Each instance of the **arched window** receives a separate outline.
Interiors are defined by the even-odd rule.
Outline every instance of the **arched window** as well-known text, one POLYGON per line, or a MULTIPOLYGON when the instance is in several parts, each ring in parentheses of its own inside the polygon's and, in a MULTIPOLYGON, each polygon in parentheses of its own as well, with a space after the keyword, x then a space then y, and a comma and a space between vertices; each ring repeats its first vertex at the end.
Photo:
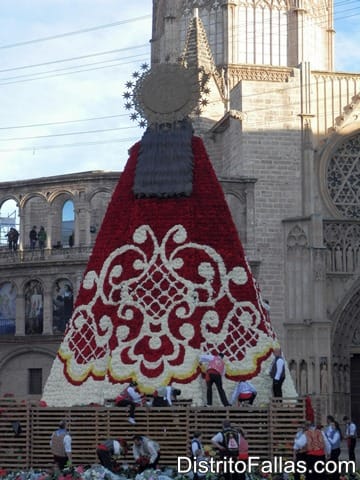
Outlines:
POLYGON ((16 299, 17 291, 16 287, 13 283, 9 282, 5 282, 0 284, 0 335, 14 335, 16 330, 15 326, 16 314, 16 299))
POLYGON ((30 280, 25 286, 24 292, 25 300, 25 334, 41 334, 43 331, 43 288, 41 284, 38 280, 30 280))
POLYGON ((73 309, 73 288, 72 284, 69 280, 65 279, 60 279, 55 282, 53 293, 53 334, 63 333, 71 316, 73 309))
POLYGON ((0 207, 0 246, 4 245, 8 245, 10 249, 17 250, 17 240, 15 245, 13 245, 11 240, 12 236, 8 233, 14 229, 19 233, 19 216, 18 207, 16 201, 11 198, 3 203, 0 207))
POLYGON ((102 191, 97 193, 91 198, 90 205, 90 215, 91 215, 90 219, 90 223, 91 243, 94 243, 105 214, 111 196, 111 192, 102 191))
POLYGON ((62 210, 61 234, 61 242, 63 246, 72 246, 70 238, 74 236, 74 218, 75 220, 74 211, 74 204, 72 200, 67 200, 64 204, 62 210))

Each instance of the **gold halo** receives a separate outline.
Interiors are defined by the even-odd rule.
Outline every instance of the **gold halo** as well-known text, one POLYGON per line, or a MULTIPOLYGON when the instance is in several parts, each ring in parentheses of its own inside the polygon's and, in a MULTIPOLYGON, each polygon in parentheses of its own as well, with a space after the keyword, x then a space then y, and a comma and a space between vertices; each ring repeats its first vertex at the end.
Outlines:
POLYGON ((139 78, 134 89, 134 106, 136 111, 151 124, 156 124, 171 123, 185 119, 198 105, 201 95, 199 79, 197 70, 185 68, 179 64, 157 64, 139 78))

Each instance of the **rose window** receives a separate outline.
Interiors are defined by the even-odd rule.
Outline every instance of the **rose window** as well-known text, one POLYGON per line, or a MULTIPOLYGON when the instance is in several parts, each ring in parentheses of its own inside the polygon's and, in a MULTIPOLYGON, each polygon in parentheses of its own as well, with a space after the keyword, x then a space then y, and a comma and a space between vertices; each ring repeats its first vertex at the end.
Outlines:
POLYGON ((360 134, 344 141, 335 152, 330 159, 327 166, 326 177, 326 182, 329 195, 335 207, 342 216, 351 219, 360 218, 360 134))

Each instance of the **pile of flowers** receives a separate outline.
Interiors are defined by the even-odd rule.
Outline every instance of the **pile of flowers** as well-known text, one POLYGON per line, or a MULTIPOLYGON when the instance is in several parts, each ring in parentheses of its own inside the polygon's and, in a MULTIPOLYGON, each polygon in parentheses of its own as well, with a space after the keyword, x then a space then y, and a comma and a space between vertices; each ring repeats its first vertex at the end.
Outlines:
POLYGON ((127 466, 122 467, 116 474, 98 464, 92 465, 72 467, 65 468, 62 472, 55 469, 47 470, 9 471, 0 468, 0 480, 184 480, 189 477, 184 477, 179 475, 170 468, 165 468, 161 470, 155 470, 149 469, 139 474, 136 469, 132 469, 127 466))
MULTIPOLYGON (((121 468, 116 474, 112 472, 100 465, 87 466, 69 467, 62 472, 54 470, 48 471, 40 471, 34 470, 9 472, 0 468, 0 480, 192 480, 194 474, 182 475, 170 468, 166 467, 160 470, 149 469, 137 474, 137 470, 126 466, 121 468)), ((246 474, 246 480, 294 480, 294 474, 273 474, 263 473, 259 469, 246 474)), ((340 480, 360 480, 360 470, 352 474, 341 474, 340 480)), ((210 473, 203 477, 206 480, 222 480, 222 476, 210 473)))

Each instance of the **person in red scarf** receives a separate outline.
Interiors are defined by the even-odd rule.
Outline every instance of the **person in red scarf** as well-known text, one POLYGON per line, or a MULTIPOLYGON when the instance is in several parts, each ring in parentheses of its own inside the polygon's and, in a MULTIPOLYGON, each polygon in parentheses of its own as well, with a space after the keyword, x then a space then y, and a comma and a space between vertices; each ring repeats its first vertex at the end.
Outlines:
POLYGON ((103 466, 115 474, 119 469, 120 465, 117 459, 122 455, 126 455, 127 449, 127 445, 125 440, 120 438, 118 439, 109 439, 103 442, 97 446, 96 452, 100 462, 103 466))
POLYGON ((318 462, 323 462, 323 466, 325 466, 325 461, 331 452, 331 446, 324 432, 309 422, 306 422, 304 432, 294 441, 294 450, 295 454, 299 451, 306 451, 306 480, 326 480, 327 476, 325 469, 321 472, 314 466, 318 462))
POLYGON ((207 391, 207 405, 210 406, 212 405, 212 385, 215 383, 217 389, 220 397, 220 399, 224 406, 231 406, 227 399, 222 383, 222 378, 225 373, 224 353, 220 352, 216 355, 208 354, 204 354, 200 355, 200 363, 206 363, 207 365, 206 377, 207 391))
POLYGON ((136 406, 146 405, 146 398, 138 391, 137 386, 137 382, 130 382, 128 386, 116 397, 115 401, 115 405, 119 407, 124 407, 129 406, 129 417, 128 419, 129 423, 136 424, 135 417, 135 410, 136 406))

